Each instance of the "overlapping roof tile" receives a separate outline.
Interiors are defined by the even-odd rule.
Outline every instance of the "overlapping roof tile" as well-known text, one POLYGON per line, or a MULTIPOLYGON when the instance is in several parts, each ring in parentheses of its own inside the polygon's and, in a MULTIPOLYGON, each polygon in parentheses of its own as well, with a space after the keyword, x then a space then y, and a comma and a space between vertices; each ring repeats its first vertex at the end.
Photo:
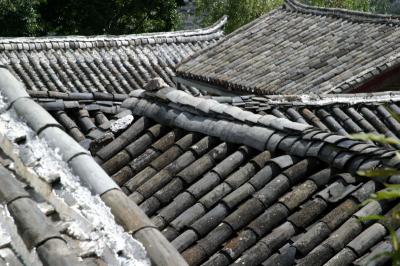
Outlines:
POLYGON ((4 102, 0 102, 3 109, 0 119, 1 128, 0 143, 1 150, 0 167, 0 233, 2 242, 0 246, 0 263, 6 265, 87 265, 118 264, 123 261, 129 260, 140 265, 148 265, 148 260, 144 249, 119 227, 115 223, 114 218, 106 207, 93 197, 88 189, 80 185, 78 180, 57 156, 55 152, 52 153, 46 143, 37 139, 37 135, 21 121, 15 119, 12 112, 4 112, 4 102), (108 241, 127 241, 119 247, 113 245, 108 241))
POLYGON ((259 96, 250 95, 229 97, 229 96, 220 97, 216 96, 209 98, 219 102, 238 107, 256 114, 270 114, 293 121, 314 126, 321 129, 344 135, 367 132, 366 133, 382 134, 388 137, 399 140, 400 134, 400 123, 398 122, 400 93, 396 92, 367 93, 326 95, 281 95, 259 96))
MULTIPOLYGON (((383 220, 365 222, 358 218, 369 215, 389 215, 399 207, 395 201, 372 202, 361 205, 371 194, 384 188, 384 183, 399 183, 398 175, 371 180, 357 176, 358 171, 382 167, 400 167, 396 144, 382 146, 377 143, 355 140, 348 134, 364 132, 380 133, 397 140, 399 136, 399 93, 385 93, 346 95, 265 96, 197 97, 172 87, 173 68, 183 57, 191 54, 208 42, 215 42, 222 34, 219 25, 205 30, 141 36, 48 38, 44 39, 0 39, 1 55, 8 71, 0 68, 0 92, 5 97, 7 108, 26 121, 33 135, 45 140, 49 147, 58 149, 61 158, 73 171, 88 194, 88 188, 96 199, 110 208, 113 218, 128 233, 143 244, 152 262, 157 265, 312 265, 364 264, 371 261, 379 252, 392 250, 388 228, 383 220), (11 72, 22 80, 28 91, 12 77, 11 72), (155 76, 159 78, 147 86, 143 86, 155 76)), ((37 260, 50 264, 55 260, 86 264, 96 260, 110 264, 110 260, 126 255, 127 250, 98 254, 82 252, 79 238, 68 237, 68 232, 59 228, 74 208, 75 202, 57 175, 29 176, 27 162, 18 164, 20 158, 5 148, 23 146, 24 138, 15 138, 13 145, 3 142, 0 136, 0 147, 6 156, 0 155, 0 170, 4 169, 0 198, 7 205, 14 220, 0 214, 0 236, 6 232, 20 242, 0 241, 0 259, 12 261, 28 258, 31 247, 36 247, 37 260), (68 206, 61 208, 49 193, 57 191, 68 206), (55 209, 49 213, 41 206, 44 201, 55 209), (27 224, 27 213, 36 218, 27 224), (33 229, 23 234, 21 228, 33 229)), ((229 43, 244 34, 259 36, 272 29, 266 26, 272 21, 277 32, 305 37, 287 30, 287 25, 297 24, 291 29, 301 31, 310 23, 318 30, 314 32, 323 43, 327 41, 325 27, 339 36, 354 26, 369 42, 384 31, 389 42, 397 33, 397 19, 337 10, 310 8, 290 0, 280 9, 255 22, 218 44, 228 52, 216 56, 235 62, 234 53, 229 53, 229 43)), ((311 84, 313 88, 321 89, 333 80, 356 86, 366 78, 372 77, 365 68, 379 66, 380 72, 394 67, 396 58, 387 63, 390 52, 382 56, 371 52, 370 65, 354 60, 344 60, 351 75, 345 71, 333 77, 327 68, 335 64, 328 58, 318 58, 323 65, 316 67, 313 73, 328 83, 311 84)), ((356 50, 365 47, 354 37, 341 40, 349 47, 343 57, 370 51, 356 50)), ((284 84, 268 80, 268 85, 283 88, 275 92, 287 92, 292 81, 288 72, 284 84)), ((273 44, 278 48, 302 51, 302 42, 273 44)), ((296 94, 306 90, 304 78, 296 78, 296 94)), ((384 266, 391 259, 382 255, 373 263, 384 266)), ((193 60, 209 55, 219 47, 215 46, 193 60)), ((243 82, 258 81, 250 76, 242 77, 243 82)), ((210 64, 205 60, 207 74, 215 65, 210 64)), ((30 155, 20 151, 19 156, 30 159, 30 155)), ((248 40, 243 38, 235 42, 240 45, 248 40)), ((274 58, 274 63, 279 67, 279 58, 274 58)), ((261 64, 254 67, 262 71, 261 64)), ((249 74, 257 74, 254 68, 249 74)), ((253 91, 251 86, 244 91, 253 91)))
MULTIPOLYGON (((295 0, 286 0, 283 7, 269 13, 230 34, 216 44, 184 60, 177 69, 177 74, 182 84, 203 84, 203 87, 217 88, 222 93, 231 92, 239 94, 253 93, 258 94, 281 94, 336 93, 347 92, 357 89, 374 78, 398 68, 399 64, 398 52, 400 48, 397 40, 400 33, 398 17, 383 15, 374 15, 366 13, 336 9, 317 8, 304 5, 295 0)), ((380 80, 374 86, 380 86, 384 82, 380 80)))
MULTIPOLYGON (((135 89, 141 88, 150 80, 156 77, 161 77, 170 87, 174 85, 172 78, 175 74, 175 66, 184 58, 214 43, 223 36, 222 28, 226 21, 226 17, 212 26, 207 28, 187 31, 117 36, 81 36, 24 38, 0 38, 0 64, 5 66, 31 90, 65 92, 90 92, 127 93, 135 89)), ((183 89, 191 90, 194 94, 199 92, 187 87, 183 89)))
MULTIPOLYGON (((123 265, 129 264, 140 265, 149 265, 149 259, 156 265, 187 265, 177 251, 166 239, 138 206, 125 195, 119 187, 95 161, 88 151, 62 130, 62 126, 44 109, 30 98, 21 84, 4 68, 0 68, 0 92, 2 97, 0 101, 1 112, 0 119, 0 173, 0 233, 4 242, 0 247, 1 259, 13 265, 123 265)), ((88 134, 92 129, 87 110, 82 110, 82 124, 88 134)), ((104 98, 109 99, 109 95, 100 94, 104 98)), ((122 125, 118 125, 115 130, 121 130, 122 125)))
MULTIPOLYGON (((396 167, 400 164, 392 146, 384 147, 351 139, 345 132, 332 130, 330 126, 320 129, 316 127, 305 118, 291 121, 286 118, 276 116, 269 110, 285 108, 291 101, 270 102, 270 109, 259 112, 251 112, 231 104, 241 102, 235 98, 197 98, 172 88, 164 88, 156 91, 137 90, 124 100, 120 98, 110 104, 107 109, 91 109, 93 105, 103 108, 101 100, 97 100, 93 94, 91 100, 79 100, 77 94, 73 95, 75 104, 67 104, 69 96, 64 95, 59 109, 48 109, 56 118, 62 113, 64 118, 59 120, 66 129, 75 128, 81 132, 79 141, 86 144, 97 161, 122 189, 150 218, 190 265, 324 265, 335 265, 339 262, 364 263, 380 250, 390 250, 388 231, 382 222, 363 222, 358 219, 361 215, 386 214, 396 207, 396 202, 370 203, 364 207, 360 205, 370 194, 383 188, 383 182, 398 182, 396 177, 375 181, 361 178, 356 174, 358 170, 382 166, 396 167), (103 124, 111 125, 125 116, 132 116, 124 129, 113 132, 103 124), (94 127, 84 126, 80 115, 82 109, 86 109, 94 127), (99 132, 110 135, 105 142, 100 142, 105 137, 90 132, 99 132)), ((382 95, 370 95, 370 101, 375 103, 364 103, 376 115, 377 108, 387 103, 382 95)), ((50 103, 61 99, 37 97, 37 101, 45 107, 50 103)), ((386 257, 378 260, 376 265, 383 265, 390 259, 386 257)), ((330 104, 317 106, 322 111, 330 104)), ((298 106, 293 99, 293 108, 298 106)), ((337 120, 340 125, 345 121, 337 120)), ((395 98, 391 104, 396 104, 395 98)))

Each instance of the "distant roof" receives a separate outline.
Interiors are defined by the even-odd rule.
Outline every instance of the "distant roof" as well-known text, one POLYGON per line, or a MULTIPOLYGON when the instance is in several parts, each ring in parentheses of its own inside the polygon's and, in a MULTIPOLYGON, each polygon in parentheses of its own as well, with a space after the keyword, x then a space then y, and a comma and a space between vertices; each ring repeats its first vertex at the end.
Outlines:
POLYGON ((294 0, 286 0, 283 7, 269 13, 230 34, 213 46, 184 60, 177 70, 177 75, 185 80, 205 83, 223 90, 238 93, 273 94, 337 93, 353 91, 372 79, 400 65, 400 45, 398 41, 400 34, 400 21, 399 17, 372 14, 345 10, 313 7, 301 4, 294 0))
POLYGON ((172 78, 175 74, 175 66, 183 59, 215 42, 223 36, 222 28, 226 21, 225 17, 209 28, 173 32, 110 36, 68 36, 21 38, 0 38, 0 63, 6 67, 31 90, 71 92, 90 92, 127 93, 132 90, 142 88, 151 78, 160 77, 170 86, 174 85, 172 78))
MULTIPOLYGON (((387 214, 396 206, 395 202, 371 203, 366 206, 360 205, 370 194, 383 188, 382 182, 400 183, 398 176, 374 181, 357 176, 357 170, 383 166, 399 167, 400 163, 392 146, 384 147, 350 138, 346 133, 361 132, 380 132, 389 136, 398 134, 398 123, 393 123, 395 114, 399 112, 400 99, 398 93, 360 95, 359 99, 354 99, 354 116, 337 118, 330 108, 335 107, 347 114, 351 95, 339 96, 285 96, 263 97, 249 96, 200 98, 172 88, 165 87, 154 91, 136 90, 128 96, 84 93, 29 93, 61 123, 67 132, 88 149, 105 170, 129 197, 145 212, 190 265, 324 265, 337 265, 343 262, 364 265, 381 252, 392 250, 384 222, 362 222, 358 217, 374 214, 387 214), (264 103, 271 108, 256 112, 247 112, 250 103, 264 103), (301 108, 313 110, 310 116, 298 117, 301 108), (329 113, 322 117, 319 128, 315 113, 329 113), (279 117, 275 109, 294 116, 279 117), (389 104, 393 112, 382 111, 389 104), (347 130, 335 130, 336 123, 347 130), (361 97, 368 100, 362 104, 361 97)), ((382 256, 375 265, 385 265, 390 258, 382 256)))

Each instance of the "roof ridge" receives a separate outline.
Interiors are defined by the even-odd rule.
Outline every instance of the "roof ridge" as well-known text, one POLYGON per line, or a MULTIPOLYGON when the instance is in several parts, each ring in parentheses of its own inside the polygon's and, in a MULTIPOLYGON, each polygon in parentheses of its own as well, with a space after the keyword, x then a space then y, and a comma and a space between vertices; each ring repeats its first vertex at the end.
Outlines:
POLYGON ((346 19, 357 22, 370 23, 376 23, 391 24, 396 26, 400 26, 400 16, 389 15, 381 14, 376 14, 365 12, 350 10, 339 8, 328 8, 313 6, 301 3, 296 0, 284 0, 284 7, 288 10, 304 13, 308 13, 313 15, 330 16, 346 19))
POLYGON ((280 150, 294 156, 305 156, 318 158, 336 168, 343 169, 355 174, 362 169, 369 169, 373 166, 383 165, 387 167, 400 167, 400 160, 395 155, 395 151, 361 141, 355 140, 348 136, 327 132, 309 125, 299 123, 271 115, 258 115, 240 108, 222 104, 214 100, 195 97, 173 88, 165 88, 155 92, 150 92, 142 90, 137 90, 131 93, 131 97, 122 103, 122 107, 130 109, 135 115, 145 116, 154 120, 161 124, 178 127, 189 131, 202 133, 210 136, 217 137, 224 141, 239 144, 247 145, 258 150, 268 150, 272 152, 280 150))
POLYGON ((93 100, 108 101, 121 102, 127 98, 128 98, 128 94, 115 93, 101 92, 68 92, 50 91, 46 91, 26 90, 30 97, 38 99, 58 99, 71 101, 78 100, 76 101, 83 100, 93 100))
POLYGON ((69 36, 56 36, 34 37, 6 37, 0 38, 0 50, 19 50, 23 49, 36 50, 54 49, 61 48, 84 48, 98 46, 104 46, 104 43, 113 43, 113 46, 121 46, 147 44, 152 44, 178 42, 192 42, 195 37, 199 38, 203 40, 219 38, 223 35, 222 29, 227 21, 227 16, 223 16, 222 18, 212 25, 207 27, 191 30, 186 30, 167 32, 145 33, 140 34, 116 35, 77 36, 73 35, 69 36), (52 45, 53 43, 57 43, 57 45, 52 45), (24 43, 26 47, 23 46, 24 43))
MULTIPOLYGON (((244 101, 250 99, 256 99, 271 105, 285 105, 308 106, 325 106, 339 104, 350 104, 354 105, 361 104, 370 104, 396 102, 400 102, 400 91, 382 91, 384 92, 361 93, 339 94, 316 94, 286 95, 261 95, 263 96, 251 95, 223 96, 201 96, 200 98, 215 100, 221 103, 231 102, 235 100, 244 101)), ((91 100, 121 102, 129 98, 129 94, 95 92, 69 92, 47 91, 42 91, 26 90, 31 97, 37 99, 50 99, 70 101, 91 100)))
MULTIPOLYGON (((267 104, 276 105, 285 105, 308 106, 325 106, 339 104, 349 104, 353 105, 360 104, 383 103, 396 102, 400 101, 400 91, 385 91, 383 92, 364 93, 344 94, 319 94, 321 95, 313 94, 289 95, 269 95, 257 96, 253 95, 231 96, 212 96, 208 98, 221 102, 225 102, 229 100, 245 100, 251 98, 255 99, 256 98, 267 104)), ((205 96, 206 99, 209 96, 205 96)))

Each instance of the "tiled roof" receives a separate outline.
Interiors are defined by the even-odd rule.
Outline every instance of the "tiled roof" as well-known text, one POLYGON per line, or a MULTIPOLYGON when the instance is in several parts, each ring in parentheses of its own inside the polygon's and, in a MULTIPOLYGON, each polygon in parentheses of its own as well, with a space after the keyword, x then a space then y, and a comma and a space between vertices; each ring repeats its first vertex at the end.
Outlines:
POLYGON ((177 70, 177 75, 187 81, 205 83, 223 90, 238 93, 275 94, 335 93, 348 92, 358 88, 375 77, 379 76, 399 66, 399 55, 400 45, 397 40, 400 34, 399 26, 400 22, 398 17, 379 15, 336 9, 330 9, 310 7, 299 3, 295 0, 286 0, 283 7, 273 11, 239 29, 209 48, 184 60, 177 70))
MULTIPOLYGON (((38 135, 22 121, 17 116, 14 108, 7 111, 1 98, 0 129, 0 265, 63 265, 67 266, 84 265, 115 265, 120 260, 130 260, 138 265, 148 265, 148 260, 142 245, 135 241, 117 225, 107 207, 90 193, 89 189, 80 185, 79 180, 65 165, 64 161, 60 160, 56 153, 43 141, 38 139, 38 135), (123 239, 127 242, 119 246, 114 245, 123 239), (135 250, 135 257, 130 251, 135 250), (107 231, 111 229, 116 231, 107 231)), ((34 109, 35 102, 28 102, 33 111, 34 109)), ((13 105, 21 105, 21 100, 16 100, 13 105)), ((0 85, 4 85, 4 74, 0 85)), ((61 134, 60 142, 64 141, 61 134)), ((29 99, 24 97, 25 102, 29 99)), ((94 169, 88 165, 89 169, 94 169)))
MULTIPOLYGON (((58 263, 63 263, 63 265, 79 265, 78 258, 86 257, 85 261, 97 260, 105 263, 103 259, 97 257, 93 251, 87 250, 82 250, 81 244, 85 243, 67 232, 68 224, 60 218, 59 214, 55 209, 53 205, 48 204, 41 195, 16 178, 13 172, 11 163, 16 162, 3 154, 1 159, 3 164, 0 167, 1 177, 0 184, 0 199, 2 203, 0 211, 0 261, 1 265, 42 265, 54 265, 58 263), (32 249, 36 249, 36 253, 31 253, 32 249)), ((29 180, 27 176, 20 176, 21 179, 29 180)), ((5 143, 4 138, 1 142, 5 143)), ((9 142, 12 148, 12 142, 9 142)))
POLYGON ((88 151, 81 146, 62 130, 62 126, 47 112, 28 95, 21 84, 4 68, 0 68, 0 109, 0 227, 0 258, 13 265, 88 265, 135 265, 142 266, 149 265, 149 258, 154 265, 188 265, 177 251, 166 239, 137 205, 126 196, 119 187, 95 161, 88 151))
MULTIPOLYGON (((360 205, 370 194, 383 188, 383 182, 398 183, 398 177, 373 181, 356 176, 357 170, 368 169, 379 166, 398 167, 400 163, 392 147, 379 147, 374 144, 353 140, 348 137, 302 123, 294 122, 268 114, 257 114, 210 99, 198 98, 171 88, 166 88, 156 91, 134 90, 128 99, 120 95, 66 94, 57 99, 37 99, 63 126, 75 139, 88 147, 97 161, 131 199, 136 202, 187 261, 191 265, 321 265, 325 263, 336 265, 353 262, 357 265, 362 265, 381 250, 391 250, 387 231, 382 222, 361 222, 358 217, 372 214, 386 214, 396 207, 396 202, 370 203, 364 207, 360 205)), ((383 265, 388 262, 388 257, 381 257, 376 265, 383 265)))
POLYGON ((399 140, 400 136, 400 123, 397 116, 400 115, 400 92, 383 92, 378 93, 341 94, 333 95, 282 95, 256 96, 252 95, 228 97, 229 96, 217 97, 211 97, 213 100, 234 106, 259 114, 272 114, 278 117, 285 118, 295 122, 312 125, 321 129, 344 135, 364 132, 384 135, 399 140))
POLYGON ((126 93, 132 90, 142 88, 151 78, 160 77, 170 86, 174 85, 172 78, 175 74, 175 66, 184 58, 214 43, 223 36, 222 28, 226 21, 225 17, 212 26, 207 28, 187 31, 133 35, 113 36, 78 36, 56 37, 22 38, 0 38, 0 64, 5 66, 31 90, 70 92, 91 92, 126 93))

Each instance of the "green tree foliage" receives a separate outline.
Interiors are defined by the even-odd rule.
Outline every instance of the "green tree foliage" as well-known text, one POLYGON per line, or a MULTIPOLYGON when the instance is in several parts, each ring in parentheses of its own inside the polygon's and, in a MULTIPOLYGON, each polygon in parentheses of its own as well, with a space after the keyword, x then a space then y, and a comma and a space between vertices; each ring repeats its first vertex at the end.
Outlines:
POLYGON ((196 0, 196 12, 198 16, 202 17, 202 21, 204 25, 209 25, 215 22, 219 19, 224 15, 228 15, 229 19, 225 29, 228 33, 251 21, 256 18, 265 13, 282 5, 283 0, 196 0))
POLYGON ((177 10, 177 5, 183 5, 183 0, 153 0, 149 1, 137 0, 0 0, 0 24, 3 25, 0 29, 0 36, 26 36, 49 35, 67 35, 74 34, 85 35, 108 34, 124 34, 174 30, 178 26, 179 18, 177 10))
POLYGON ((47 4, 42 6, 40 10, 45 27, 46 32, 53 32, 57 34, 80 34, 84 35, 97 34, 122 34, 161 31, 168 31, 175 28, 178 20, 178 15, 176 10, 177 4, 175 0, 154 0, 150 1, 134 0, 47 0, 47 4))
MULTIPOLYGON (((263 14, 282 5, 284 0, 196 0, 196 12, 198 16, 202 18, 204 25, 210 25, 225 15, 229 15, 229 20, 225 28, 228 33, 253 20, 263 14)), ((364 11, 373 12, 385 13, 389 6, 391 0, 304 0, 301 2, 311 5, 336 8, 341 8, 364 11)))
POLYGON ((0 24, 2 25, 0 28, 0 34, 3 36, 32 36, 40 33, 42 30, 41 26, 39 25, 40 15, 37 11, 38 6, 41 4, 41 0, 0 0, 0 24))

